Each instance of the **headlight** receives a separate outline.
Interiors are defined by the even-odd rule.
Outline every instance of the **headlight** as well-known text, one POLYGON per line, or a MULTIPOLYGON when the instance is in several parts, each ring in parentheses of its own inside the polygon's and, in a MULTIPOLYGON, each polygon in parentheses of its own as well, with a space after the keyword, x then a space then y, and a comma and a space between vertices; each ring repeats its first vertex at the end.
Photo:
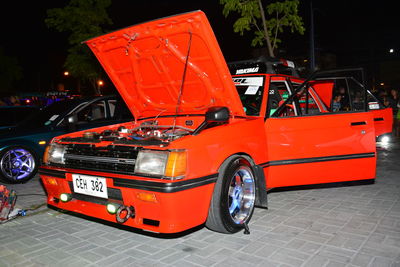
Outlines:
POLYGON ((380 142, 385 145, 389 144, 390 140, 390 137, 388 135, 384 135, 386 136, 382 136, 380 139, 380 142))
POLYGON ((44 156, 43 160, 45 164, 53 163, 60 164, 64 164, 65 162, 64 153, 65 155, 65 146, 55 143, 53 143, 48 146, 47 147, 44 156))
POLYGON ((163 176, 164 177, 178 179, 183 178, 186 172, 186 151, 163 151, 143 150, 139 152, 135 165, 135 173, 149 175, 163 176))

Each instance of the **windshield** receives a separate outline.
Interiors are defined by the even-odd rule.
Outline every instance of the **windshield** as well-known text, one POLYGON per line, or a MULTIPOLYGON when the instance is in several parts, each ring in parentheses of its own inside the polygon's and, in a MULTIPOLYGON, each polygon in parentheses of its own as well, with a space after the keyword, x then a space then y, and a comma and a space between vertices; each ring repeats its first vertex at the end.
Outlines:
POLYGON ((34 128, 38 128, 51 125, 55 121, 61 116, 67 112, 73 104, 72 101, 62 100, 45 107, 36 113, 31 115, 26 119, 19 124, 18 127, 28 128, 30 129, 34 128))
POLYGON ((233 80, 241 100, 246 115, 253 116, 259 116, 262 102, 264 83, 264 76, 245 76, 241 77, 235 76, 233 80))

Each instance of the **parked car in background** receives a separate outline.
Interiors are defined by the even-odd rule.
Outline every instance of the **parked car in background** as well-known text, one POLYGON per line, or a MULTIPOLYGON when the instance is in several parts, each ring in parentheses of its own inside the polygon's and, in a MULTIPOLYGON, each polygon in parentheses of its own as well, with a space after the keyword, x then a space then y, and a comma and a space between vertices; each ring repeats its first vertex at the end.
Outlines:
POLYGON ((36 106, 0 106, 0 130, 6 128, 13 127, 15 126, 30 115, 31 115, 37 112, 40 108, 36 106))
POLYGON ((27 181, 33 177, 36 173, 45 148, 49 141, 55 136, 77 130, 82 130, 132 120, 133 117, 123 101, 119 98, 115 96, 94 97, 62 100, 54 103, 35 112, 16 126, 12 128, 4 129, 0 130, 0 179, 6 182, 13 183, 22 183, 27 181))

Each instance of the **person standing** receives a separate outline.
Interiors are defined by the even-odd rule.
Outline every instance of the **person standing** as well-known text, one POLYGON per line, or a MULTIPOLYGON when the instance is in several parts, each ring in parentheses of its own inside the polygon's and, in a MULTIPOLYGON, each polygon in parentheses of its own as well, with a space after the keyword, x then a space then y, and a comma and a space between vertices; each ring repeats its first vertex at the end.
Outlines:
POLYGON ((350 109, 349 97, 347 91, 346 93, 346 88, 342 87, 339 88, 340 102, 340 109, 344 111, 349 111, 350 109))
POLYGON ((391 89, 390 92, 388 99, 389 105, 392 109, 393 115, 393 135, 396 137, 398 137, 400 132, 400 124, 399 126, 400 118, 399 109, 400 105, 399 98, 399 92, 395 89, 391 89))

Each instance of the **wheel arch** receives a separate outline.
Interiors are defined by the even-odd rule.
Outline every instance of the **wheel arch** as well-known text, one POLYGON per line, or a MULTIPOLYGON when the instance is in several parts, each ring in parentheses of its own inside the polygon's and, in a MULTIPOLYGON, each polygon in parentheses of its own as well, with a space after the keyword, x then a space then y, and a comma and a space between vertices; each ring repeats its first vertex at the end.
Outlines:
POLYGON ((256 164, 253 158, 250 154, 243 152, 239 152, 226 157, 225 159, 220 165, 218 169, 219 174, 225 167, 231 163, 237 158, 243 158, 248 161, 251 166, 255 176, 256 180, 256 197, 255 206, 261 208, 268 209, 268 201, 266 185, 266 179, 263 168, 259 165, 256 164))

